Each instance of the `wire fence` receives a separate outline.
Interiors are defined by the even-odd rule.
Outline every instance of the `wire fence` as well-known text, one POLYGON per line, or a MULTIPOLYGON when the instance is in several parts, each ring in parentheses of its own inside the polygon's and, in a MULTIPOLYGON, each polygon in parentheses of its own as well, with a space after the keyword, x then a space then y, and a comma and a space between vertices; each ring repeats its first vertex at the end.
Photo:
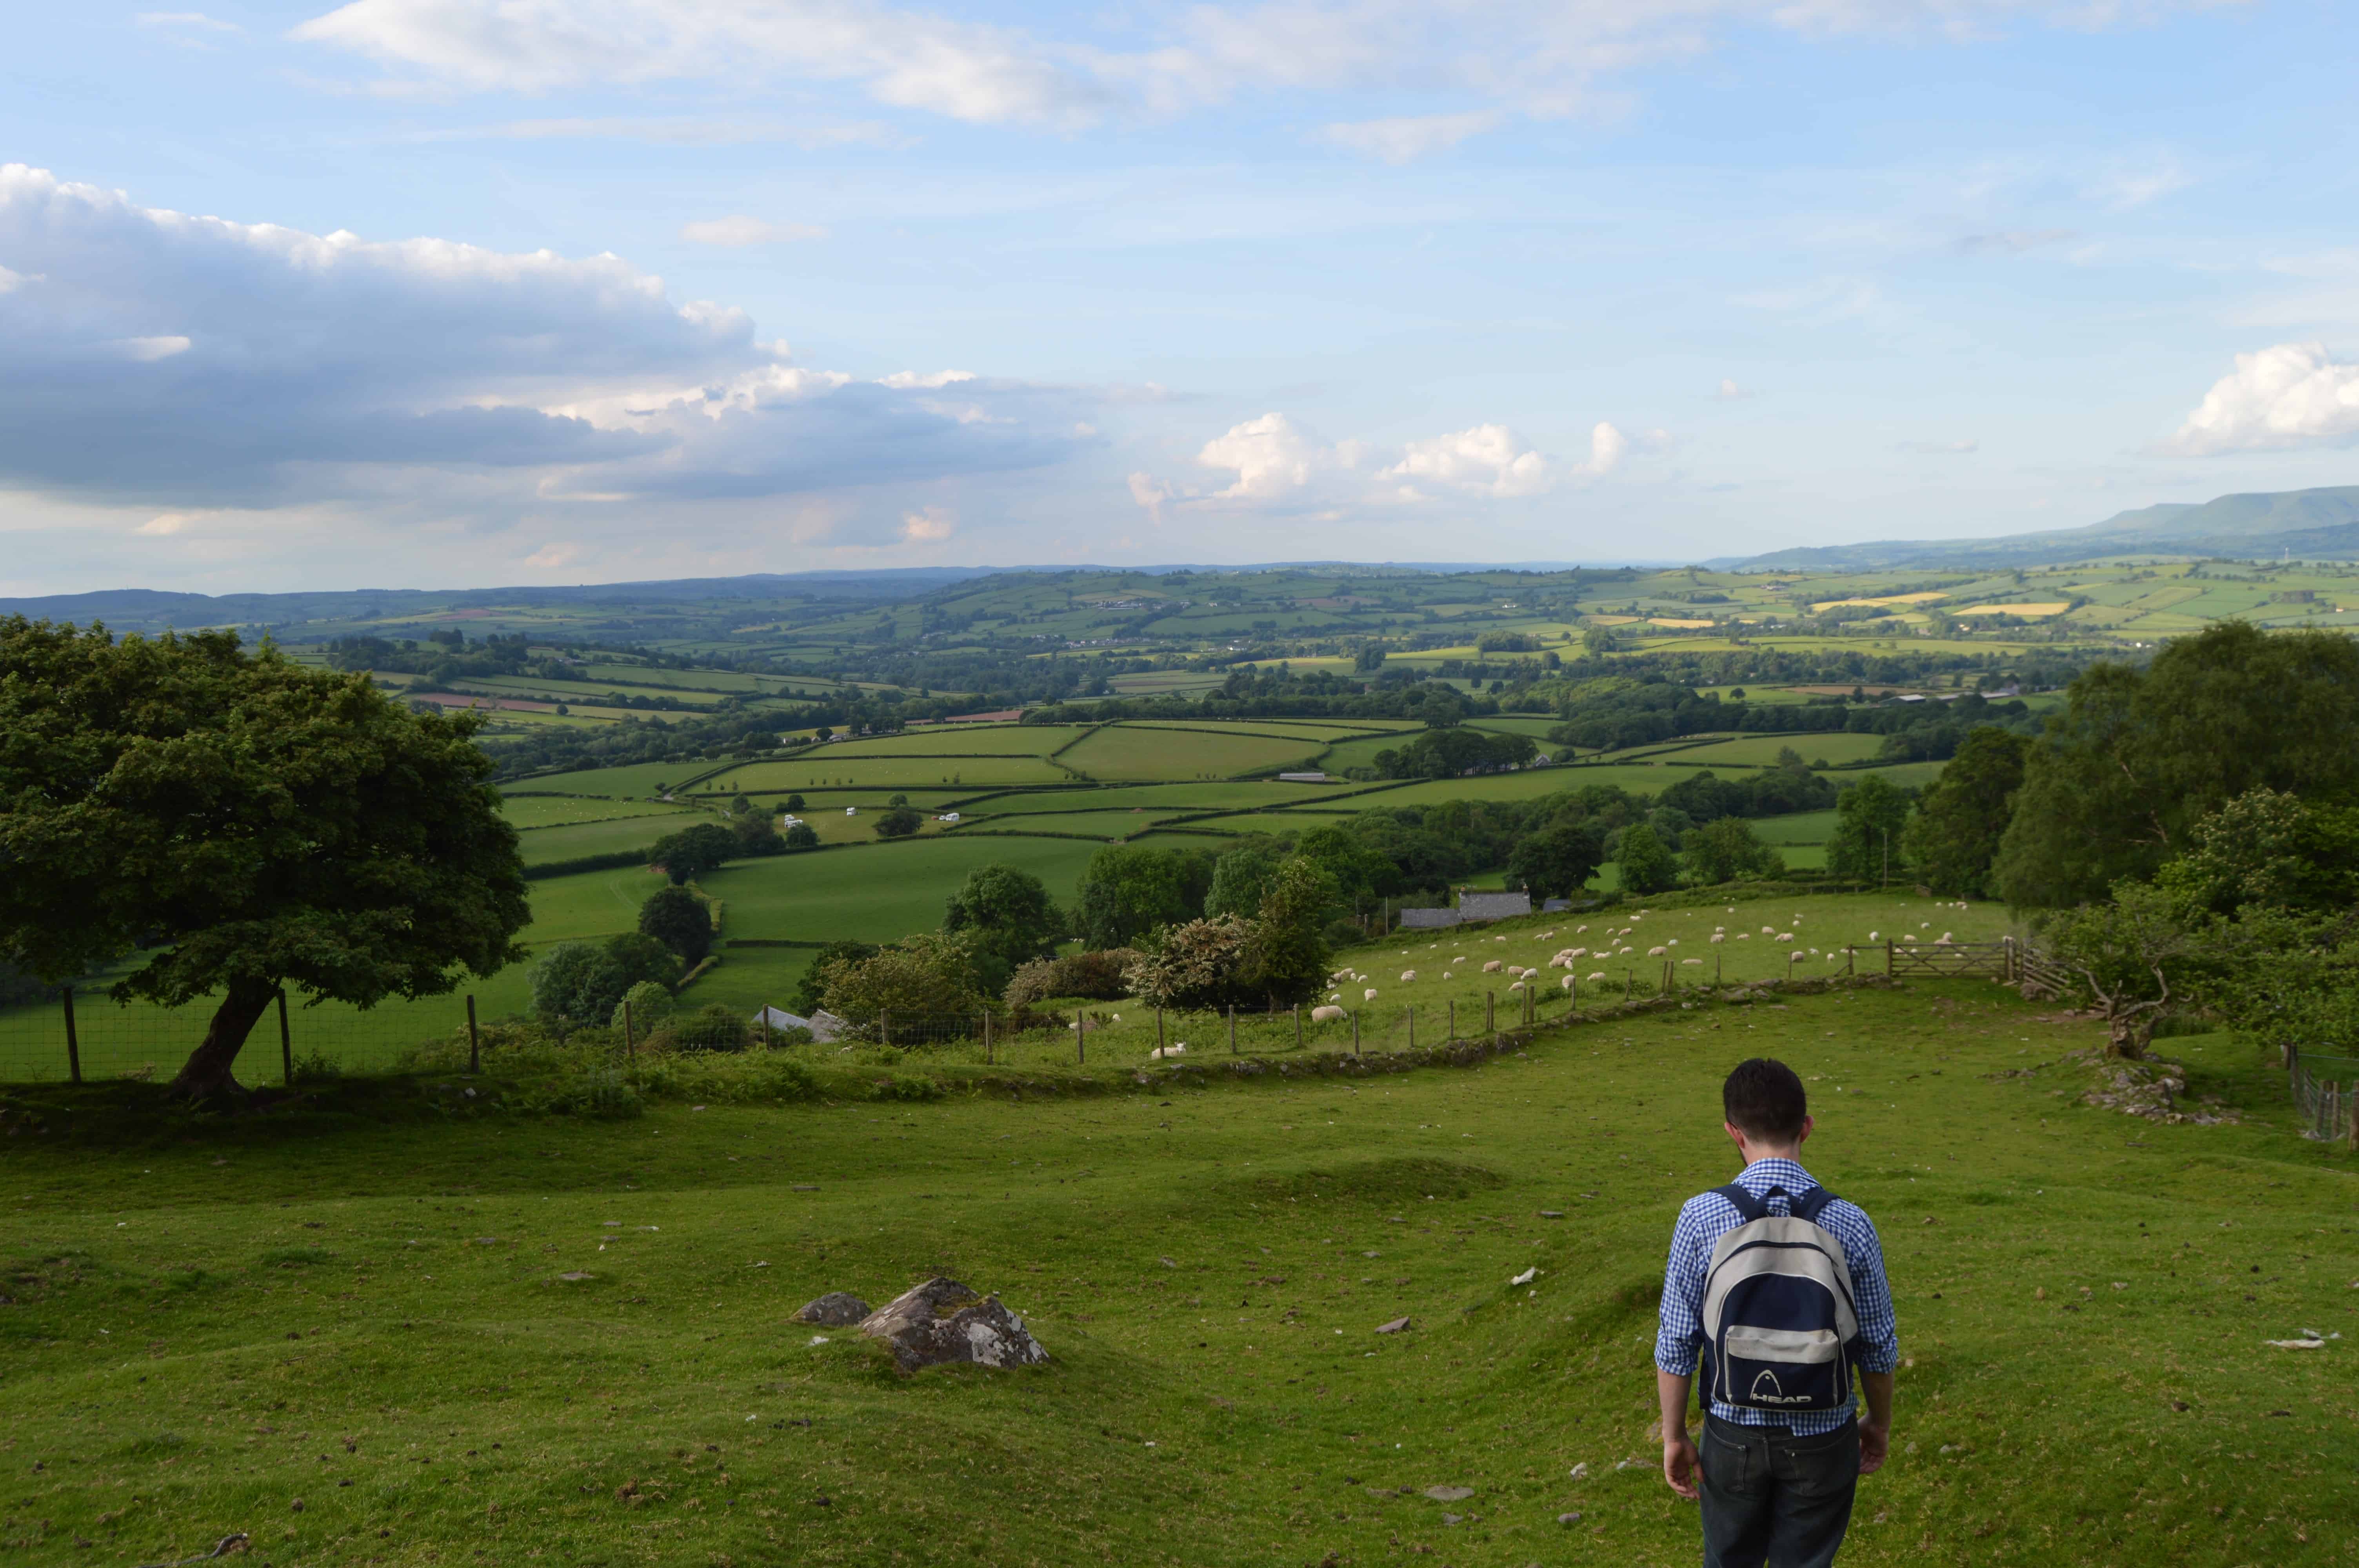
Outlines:
POLYGON ((2288 1069, 2291 1097, 2305 1136, 2315 1140, 2341 1142, 2359 1150, 2359 1114, 2354 1114, 2354 1097, 2359 1097, 2359 1057, 2294 1050, 2288 1053, 2288 1069))
MULTIPOLYGON (((178 1008, 115 1000, 102 990, 66 989, 42 1000, 0 1008, 0 1083, 170 1080, 205 1035, 216 1002, 209 999, 178 1008)), ((288 1082, 302 1077, 389 1069, 422 1049, 465 1035, 469 999, 451 996, 370 1011, 338 1006, 309 1008, 299 1000, 269 1008, 249 1034, 237 1061, 238 1077, 250 1085, 288 1082)))

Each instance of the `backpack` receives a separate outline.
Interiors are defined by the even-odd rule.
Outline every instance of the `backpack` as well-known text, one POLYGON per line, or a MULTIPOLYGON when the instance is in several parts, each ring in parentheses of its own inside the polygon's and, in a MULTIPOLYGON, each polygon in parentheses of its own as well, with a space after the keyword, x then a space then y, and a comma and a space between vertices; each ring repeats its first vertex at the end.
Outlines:
POLYGON ((1760 1197, 1735 1184, 1715 1190, 1736 1208, 1745 1222, 1717 1239, 1705 1278, 1701 1325, 1708 1342, 1704 1397, 1730 1406, 1771 1411, 1827 1411, 1849 1409, 1853 1402, 1852 1366, 1859 1352, 1859 1331, 1847 1259, 1839 1239, 1816 1222, 1834 1196, 1815 1185, 1798 1197, 1774 1186, 1760 1197), (1788 1197, 1790 1215, 1773 1214, 1765 1199, 1773 1195, 1788 1197))

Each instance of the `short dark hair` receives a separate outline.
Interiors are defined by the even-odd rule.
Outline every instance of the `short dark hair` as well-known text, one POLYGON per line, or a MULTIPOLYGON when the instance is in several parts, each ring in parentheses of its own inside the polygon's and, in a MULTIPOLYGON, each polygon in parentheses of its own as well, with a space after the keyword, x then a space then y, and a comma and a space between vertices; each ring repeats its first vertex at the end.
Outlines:
POLYGON ((1780 1061, 1756 1057, 1744 1061, 1732 1071, 1723 1084, 1724 1119, 1756 1140, 1774 1143, 1790 1143, 1799 1136, 1808 1115, 1807 1095, 1799 1075, 1780 1061))

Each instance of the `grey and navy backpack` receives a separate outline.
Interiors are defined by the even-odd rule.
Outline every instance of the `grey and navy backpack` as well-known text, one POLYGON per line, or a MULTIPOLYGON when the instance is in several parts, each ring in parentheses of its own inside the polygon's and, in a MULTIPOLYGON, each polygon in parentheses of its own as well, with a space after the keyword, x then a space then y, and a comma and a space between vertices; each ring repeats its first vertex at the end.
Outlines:
POLYGON ((1853 1401, 1852 1365, 1859 1351, 1859 1331, 1847 1259, 1839 1239, 1816 1221, 1834 1196, 1815 1185, 1797 1197, 1776 1186, 1758 1198, 1737 1184, 1716 1190, 1737 1209, 1745 1223, 1718 1238, 1706 1276, 1701 1323, 1709 1344, 1704 1394, 1728 1406, 1775 1411, 1826 1411, 1848 1409, 1853 1401), (1791 1214, 1774 1214, 1765 1200, 1772 1195, 1788 1197, 1791 1214))

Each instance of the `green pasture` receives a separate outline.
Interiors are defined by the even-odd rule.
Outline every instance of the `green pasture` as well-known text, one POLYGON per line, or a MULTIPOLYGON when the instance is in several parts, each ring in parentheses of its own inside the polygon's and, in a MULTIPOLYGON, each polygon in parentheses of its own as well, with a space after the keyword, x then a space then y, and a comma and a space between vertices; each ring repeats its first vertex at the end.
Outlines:
POLYGON ((722 765, 699 760, 631 764, 542 775, 513 781, 508 787, 521 791, 574 794, 623 799, 653 797, 659 784, 678 784, 682 781, 722 765))
POLYGON ((1763 842, 1779 846, 1825 843, 1833 836, 1839 815, 1834 809, 1816 812, 1794 813, 1751 820, 1750 824, 1756 838, 1763 842))
POLYGON ((1188 815, 1188 808, 1158 808, 1131 807, 1016 814, 991 814, 986 807, 954 830, 962 836, 973 836, 978 830, 1034 833, 1078 833, 1108 839, 1122 838, 1171 816, 1188 815))
POLYGON ((658 802, 640 800, 603 800, 569 796, 510 796, 503 802, 502 814, 519 829, 534 829, 626 818, 666 817, 698 815, 693 807, 667 806, 658 802))
POLYGON ((920 756, 838 755, 823 748, 799 759, 743 762, 695 786, 700 794, 737 792, 770 794, 834 787, 860 787, 888 790, 942 789, 978 789, 992 786, 1071 782, 1071 774, 1040 756, 920 756))
POLYGON ((948 897, 975 867, 998 862, 1018 866, 1039 876, 1060 903, 1070 902, 1082 867, 1099 845, 1049 838, 969 837, 956 833, 914 840, 734 862, 701 880, 699 886, 724 902, 724 936, 817 940, 856 939, 881 943, 940 926, 948 897))
MULTIPOLYGON (((2277 1073, 2225 1035, 2185 1041, 2190 1098, 2218 1098, 2234 1124, 2159 1126, 2078 1103, 2096 1030, 1988 985, 1957 982, 1690 1009, 1552 1031, 1483 1066, 1308 1081, 1067 1072, 1099 1095, 956 1093, 930 1104, 853 1099, 855 1086, 928 1065, 828 1056, 842 1089, 823 1105, 659 1099, 641 1119, 341 1115, 194 1124, 126 1148, 51 1132, 0 1143, 12 1199, 0 1228, 10 1280, 0 1373, 14 1394, 0 1507, 15 1563, 175 1562, 244 1530, 254 1562, 722 1563, 1129 1563, 1183 1568, 1353 1562, 1675 1563, 1696 1555, 1696 1516, 1657 1476, 1651 1346, 1663 1252, 1679 1202, 1734 1171, 1719 1122, 1719 1079, 1745 1054, 1791 1061, 1813 1093, 1812 1173, 1875 1215, 1896 1289, 1903 1348, 1891 1462, 1862 1485, 1846 1563, 2303 1564, 2347 1562, 2350 1157, 2294 1136, 2277 1073), (839 1288, 877 1303, 938 1272, 1004 1295, 1053 1357, 1038 1369, 891 1375, 847 1332, 789 1324, 800 1303, 839 1288), (2308 1327, 2347 1336, 2318 1352, 2270 1348, 2308 1327)), ((76 1100, 49 1090, 35 1125, 62 1129, 76 1100)), ((1217 1066, 1221 1036, 1193 1029, 1190 1056, 1217 1066)))
POLYGON ((1785 735, 1750 735, 1676 752, 1677 762, 1715 765, 1767 766, 1774 764, 1781 749, 1791 748, 1807 761, 1843 762, 1874 759, 1883 746, 1885 736, 1843 732, 1817 732, 1785 735))
POLYGON ((1324 746, 1321 741, 1217 730, 1209 726, 1201 730, 1153 729, 1116 723, 1096 730, 1062 753, 1058 761, 1095 779, 1119 781, 1231 777, 1247 772, 1300 762, 1310 766, 1324 746))
POLYGON ((884 758, 980 755, 998 756, 1045 756, 1059 750, 1087 730, 1085 726, 995 724, 933 726, 892 735, 857 737, 832 741, 816 753, 830 758, 884 758))
MULTIPOLYGON (((1503 715, 1473 719, 1466 721, 1467 728, 1500 733, 1527 735, 1542 743, 1542 750, 1554 750, 1553 743, 1549 741, 1549 732, 1561 724, 1562 720, 1557 718, 1523 715, 1503 715)), ((1415 739, 1412 733, 1403 737, 1404 741, 1415 739)))
POLYGON ((1118 784, 1066 790, 1003 795, 976 804, 978 811, 1019 812, 1143 806, 1152 811, 1214 809, 1315 802, 1340 792, 1335 784, 1308 784, 1257 781, 1201 781, 1152 784, 1118 784))
MULTIPOLYGON (((877 843, 875 824, 886 808, 881 801, 873 800, 857 804, 855 814, 849 816, 842 806, 816 806, 807 804, 805 810, 795 814, 811 827, 824 846, 877 843)), ((918 837, 937 834, 953 826, 937 821, 938 812, 912 805, 921 816, 918 837)))
POLYGON ((1329 741, 1364 737, 1372 733, 1399 732, 1409 736, 1419 731, 1416 727, 1381 721, 1356 722, 1253 719, 1230 721, 1197 720, 1128 719, 1121 721, 1125 728, 1146 730, 1232 730, 1237 734, 1278 737, 1290 740, 1329 741))
MULTIPOLYGON (((643 849, 666 834, 690 825, 690 820, 669 816, 661 818, 636 817, 527 829, 519 834, 521 853, 527 866, 537 866, 584 857, 643 849)), ((684 814, 691 820, 712 821, 709 813, 684 814)))
POLYGON ((1409 782, 1356 797, 1355 804, 1366 807, 1431 804, 1446 800, 1523 800, 1598 785, 1611 785, 1636 793, 1654 794, 1687 776, 1685 773, 1640 764, 1583 765, 1523 769, 1513 773, 1409 782))

